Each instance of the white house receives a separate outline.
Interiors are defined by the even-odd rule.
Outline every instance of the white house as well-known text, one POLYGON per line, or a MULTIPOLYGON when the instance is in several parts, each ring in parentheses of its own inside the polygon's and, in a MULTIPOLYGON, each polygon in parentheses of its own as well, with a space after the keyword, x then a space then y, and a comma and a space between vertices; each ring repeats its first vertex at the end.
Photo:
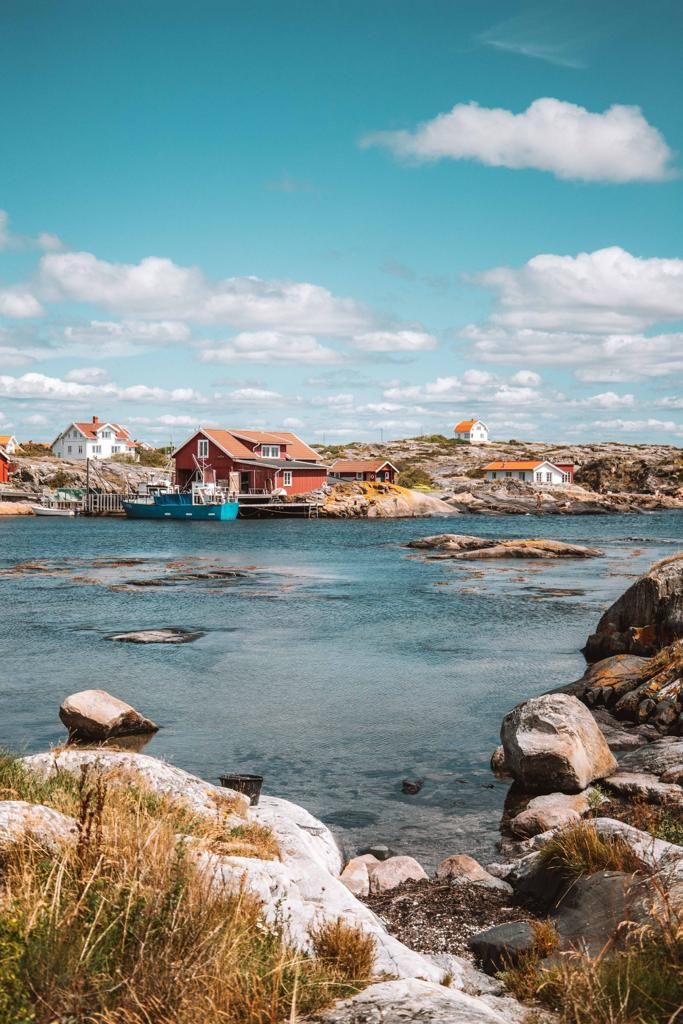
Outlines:
POLYGON ((568 463, 554 464, 548 461, 528 460, 520 460, 516 461, 495 461, 488 464, 484 467, 487 480, 514 479, 537 485, 561 485, 573 482, 573 465, 568 463))
POLYGON ((16 437, 12 435, 0 435, 0 447, 4 449, 8 454, 12 454, 19 446, 16 437))
POLYGON ((461 440, 473 444, 484 443, 488 441, 489 435, 488 428, 485 423, 476 419, 460 421, 454 428, 454 433, 457 440, 461 440))
POLYGON ((55 440, 51 446, 52 452, 59 457, 67 460, 82 461, 89 459, 107 459, 117 454, 135 455, 135 444, 125 427, 109 422, 101 422, 97 416, 93 416, 91 422, 72 422, 55 440))

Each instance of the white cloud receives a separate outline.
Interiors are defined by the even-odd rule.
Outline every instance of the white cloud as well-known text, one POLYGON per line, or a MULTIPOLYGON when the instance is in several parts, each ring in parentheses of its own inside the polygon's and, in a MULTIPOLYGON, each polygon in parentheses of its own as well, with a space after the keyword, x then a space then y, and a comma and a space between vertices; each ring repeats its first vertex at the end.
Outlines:
POLYGON ((0 315, 16 319, 22 319, 42 316, 44 311, 38 299, 30 292, 21 286, 14 287, 0 288, 0 315))
POLYGON ((74 382, 82 384, 97 384, 102 383, 108 380, 108 374, 104 369, 97 367, 82 367, 71 370, 65 374, 64 379, 69 382, 74 382))
POLYGON ((536 100, 520 115, 503 108, 484 108, 473 102, 457 104, 451 110, 419 125, 415 131, 387 131, 370 134, 360 141, 362 146, 383 145, 400 157, 433 160, 444 158, 477 160, 487 165, 514 168, 533 168, 554 173, 558 178, 616 182, 662 180, 672 176, 670 165, 673 155, 659 131, 649 124, 638 106, 614 105, 602 113, 593 113, 578 105, 549 97, 536 100))
POLYGON ((417 352, 433 350, 437 347, 437 341, 433 336, 423 331, 409 330, 399 330, 397 331, 373 331, 355 335, 352 340, 354 347, 369 352, 417 352))
POLYGON ((128 417, 127 422, 131 424, 140 425, 144 425, 152 428, 179 427, 184 427, 193 428, 198 426, 197 419, 191 416, 183 415, 164 414, 158 417, 128 417))
POLYGON ((645 431, 652 430, 671 432, 678 432, 682 426, 678 423, 671 420, 664 421, 656 418, 651 418, 647 419, 631 420, 618 419, 593 421, 591 426, 596 428, 638 433, 645 431))
POLYGON ((295 363, 318 364, 331 363, 339 360, 339 354, 332 349, 322 345, 312 335, 293 335, 277 331, 261 331, 257 332, 242 332, 223 345, 206 347, 199 351, 199 360, 208 363, 230 363, 244 361, 262 363, 295 363))
POLYGON ((41 259, 41 279, 47 295, 57 302, 61 299, 96 304, 123 314, 163 320, 193 320, 205 323, 224 323, 240 329, 277 329, 297 333, 349 334, 364 329, 370 321, 370 314, 353 300, 336 296, 324 287, 302 282, 267 280, 255 277, 233 277, 211 282, 198 267, 180 267, 167 258, 147 257, 137 264, 114 263, 99 259, 89 252, 48 253, 41 259))
POLYGON ((226 397, 233 402, 249 404, 252 403, 269 402, 283 397, 276 391, 260 388, 255 388, 243 388, 234 390, 228 393, 226 397))
POLYGON ((9 216, 5 210, 0 209, 0 250, 7 249, 40 249, 44 251, 54 251, 63 248, 63 244, 57 235, 46 232, 41 233, 35 238, 14 234, 9 228, 9 216))
POLYGON ((352 407, 354 403, 354 396, 349 393, 339 393, 334 395, 315 397, 310 400, 312 405, 338 409, 348 407, 352 407))
POLYGON ((511 377, 511 383, 523 386, 527 386, 536 387, 540 385, 542 380, 541 376, 536 372, 528 370, 519 371, 511 377))
POLYGON ((304 427, 304 421, 298 418, 294 417, 288 417, 283 420, 283 426, 290 429, 296 429, 304 427))
POLYGON ((179 402, 202 403, 206 401, 197 392, 190 388, 165 389, 141 384, 122 387, 114 384, 85 384, 35 373, 27 373, 20 377, 0 375, 0 397, 12 398, 85 401, 102 398, 111 398, 124 401, 161 402, 179 402))
POLYGON ((620 395, 611 391, 593 395, 581 400, 577 403, 583 406, 607 409, 614 409, 624 407, 633 407, 636 403, 635 396, 631 394, 620 395))
POLYGON ((479 385, 485 385, 493 382, 495 378, 493 375, 487 372, 476 369, 469 369, 463 373, 463 380, 466 384, 479 385))
POLYGON ((188 325, 179 321, 148 321, 136 320, 108 321, 92 320, 88 323, 68 326, 64 329, 64 336, 67 341, 79 344, 102 344, 106 346, 111 342, 138 342, 155 345, 162 345, 190 341, 191 331, 188 325))

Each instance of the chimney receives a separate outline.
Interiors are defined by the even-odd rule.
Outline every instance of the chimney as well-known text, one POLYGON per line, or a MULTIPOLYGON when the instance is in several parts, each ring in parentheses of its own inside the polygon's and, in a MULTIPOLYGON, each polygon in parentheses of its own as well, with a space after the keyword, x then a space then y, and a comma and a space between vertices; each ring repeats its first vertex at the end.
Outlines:
POLYGON ((92 421, 93 425, 97 425, 99 423, 99 419, 98 416, 94 415, 92 418, 92 421))

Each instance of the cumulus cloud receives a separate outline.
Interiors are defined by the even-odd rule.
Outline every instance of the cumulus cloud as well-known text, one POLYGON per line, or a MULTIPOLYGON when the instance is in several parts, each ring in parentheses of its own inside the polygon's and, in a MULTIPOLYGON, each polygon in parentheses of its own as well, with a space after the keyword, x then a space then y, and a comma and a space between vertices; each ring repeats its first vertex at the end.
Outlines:
POLYGON ((163 320, 192 320, 204 323, 228 324, 239 329, 279 329, 295 333, 350 334, 366 328, 371 320, 369 313, 353 300, 336 296, 326 288, 309 283, 261 279, 257 277, 233 277, 211 282, 198 267, 183 267, 166 258, 148 257, 137 264, 115 263, 100 259, 88 252, 47 253, 41 260, 41 281, 47 295, 56 301, 65 300, 97 304, 121 314, 163 320))
POLYGON ((27 373, 20 377, 0 374, 0 396, 6 398, 89 401, 93 399, 110 398, 126 401, 204 403, 205 399, 191 388, 166 389, 140 384, 121 387, 113 383, 95 384, 86 384, 48 376, 37 373, 27 373))
POLYGON ((383 145, 400 157, 426 161, 444 158, 477 160, 487 165, 518 169, 531 168, 551 172, 559 178, 612 182, 655 181, 671 177, 672 153, 660 132, 650 125, 637 106, 614 105, 601 113, 593 113, 578 105, 549 97, 536 99, 524 112, 516 114, 507 109, 481 107, 475 102, 456 104, 451 110, 419 125, 415 131, 383 131, 364 136, 361 146, 383 145))
POLYGON ((38 299, 29 291, 21 286, 0 288, 0 315, 16 319, 22 319, 38 317, 42 316, 44 311, 38 299))
POLYGON ((230 363, 243 361, 261 363, 291 363, 320 364, 337 362, 340 358, 336 351, 320 344, 313 335, 293 335, 278 331, 260 331, 258 332, 243 332, 233 337, 230 341, 218 346, 210 345, 199 350, 199 360, 208 363, 230 363))
POLYGON ((83 367, 73 369, 65 374, 64 379, 69 382, 74 382, 84 384, 95 384, 102 383, 108 380, 108 374, 104 369, 97 367, 83 367))
POLYGON ((13 233, 10 229, 10 221, 8 213, 0 208, 0 250, 7 249, 40 249, 44 251, 55 251, 63 248, 63 243, 57 235, 44 231, 34 238, 13 233))
POLYGON ((467 371, 462 378, 455 376, 440 377, 426 384, 402 386, 390 386, 384 390, 384 397, 391 401, 401 401, 422 402, 426 404, 450 402, 464 402, 476 399, 492 403, 512 406, 536 404, 544 400, 540 392, 531 387, 521 386, 498 381, 489 375, 486 381, 476 379, 477 371, 467 371))
POLYGON ((234 402, 246 404, 265 402, 270 402, 274 400, 281 399, 282 395, 275 391, 263 388, 247 387, 230 391, 225 397, 234 402))
POLYGON ((653 431, 679 432, 682 426, 675 421, 669 420, 664 421, 656 418, 647 418, 649 419, 627 420, 621 419, 599 420, 593 421, 591 426, 596 428, 612 430, 623 432, 641 433, 645 431, 653 431))
POLYGON ((594 407, 606 409, 614 409, 624 407, 632 407, 637 403, 634 394, 628 394, 620 395, 614 392, 609 391, 593 395, 583 399, 579 400, 578 404, 588 407, 594 407))
POLYGON ((64 331, 64 336, 67 341, 79 344, 102 344, 106 347, 112 342, 139 342, 152 345, 163 345, 189 341, 192 333, 188 325, 179 321, 151 321, 135 320, 109 321, 91 320, 87 323, 67 326, 64 331))
POLYGON ((394 352, 417 352, 433 350, 437 347, 437 341, 432 335, 423 331, 411 330, 399 330, 395 331, 371 331, 355 335, 352 340, 353 347, 369 352, 381 352, 385 353, 394 352))
POLYGON ((529 370, 523 370, 519 371, 511 377, 511 382, 518 385, 536 387, 540 385, 542 380, 541 376, 536 372, 529 370))

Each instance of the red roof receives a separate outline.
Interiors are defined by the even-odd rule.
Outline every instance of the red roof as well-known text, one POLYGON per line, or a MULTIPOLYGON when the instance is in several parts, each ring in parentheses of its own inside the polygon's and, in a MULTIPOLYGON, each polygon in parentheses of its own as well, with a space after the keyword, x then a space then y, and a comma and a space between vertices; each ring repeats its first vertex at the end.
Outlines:
MULTIPOLYGON (((253 458, 259 454, 252 449, 251 445, 280 445, 286 447, 286 454, 294 459, 315 462, 323 461, 321 456, 296 435, 286 431, 270 432, 213 428, 200 428, 199 432, 212 440, 230 456, 235 459, 253 458)), ((185 441, 176 451, 185 446, 189 441, 185 441)))
POLYGON ((470 431, 474 424, 478 422, 476 419, 472 419, 459 422, 454 428, 454 432, 457 433, 466 432, 470 431))
POLYGON ((376 459, 378 460, 337 460, 333 462, 330 468, 333 473, 350 473, 379 472, 384 466, 389 466, 397 472, 399 472, 398 468, 394 466, 387 460, 376 459))
POLYGON ((117 440, 125 441, 132 444, 128 431, 120 425, 109 422, 103 422, 99 421, 93 422, 94 421, 85 422, 74 422, 73 425, 84 434, 87 439, 96 439, 98 430, 100 430, 104 427, 109 427, 113 429, 117 440))
POLYGON ((517 461, 495 461, 488 464, 483 468, 486 470, 532 470, 543 464, 547 460, 521 460, 517 461))

